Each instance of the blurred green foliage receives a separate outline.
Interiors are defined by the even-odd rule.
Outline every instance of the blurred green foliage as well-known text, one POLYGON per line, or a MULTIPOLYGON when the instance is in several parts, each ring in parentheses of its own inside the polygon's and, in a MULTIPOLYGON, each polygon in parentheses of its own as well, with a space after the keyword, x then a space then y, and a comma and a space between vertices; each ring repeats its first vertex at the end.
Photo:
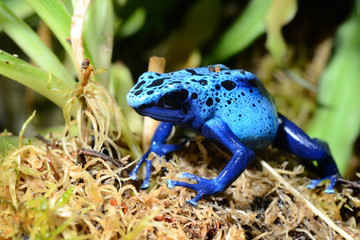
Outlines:
MULTIPOLYGON (((340 27, 336 36, 335 41, 333 57, 326 68, 321 79, 318 94, 318 108, 316 109, 314 118, 310 130, 311 134, 327 141, 331 147, 334 157, 337 161, 341 172, 344 172, 352 155, 354 143, 360 132, 360 70, 359 66, 360 60, 360 16, 358 11, 353 11, 350 18, 340 27)), ((356 9, 360 10, 360 1, 356 1, 356 9)))
MULTIPOLYGON (((310 1, 280 0, 263 1, 259 0, 240 1, 228 0, 224 1, 214 0, 180 1, 157 0, 107 1, 93 0, 86 18, 83 38, 84 42, 85 54, 96 68, 106 68, 108 71, 95 77, 111 90, 132 126, 133 131, 140 132, 138 128, 140 120, 125 104, 125 94, 136 78, 147 69, 148 58, 152 55, 166 56, 168 70, 218 63, 223 63, 232 68, 243 68, 258 74, 275 97, 279 109, 300 125, 307 126, 311 125, 311 136, 322 138, 329 142, 335 156, 342 163, 346 164, 352 155, 354 143, 358 137, 360 117, 358 105, 360 101, 358 71, 356 65, 360 53, 357 44, 360 40, 356 29, 359 29, 359 0, 355 4, 350 0, 341 1, 329 0, 310 1), (323 44, 335 38, 334 53, 331 45, 323 44), (317 104, 317 86, 321 75, 321 79, 317 104), (312 125, 308 120, 315 116, 312 125), (351 11, 351 18, 346 20, 351 11), (338 26, 343 23, 342 27, 338 30, 338 26), (329 55, 331 60, 327 65, 329 55)), ((66 40, 70 35, 71 19, 76 1, 2 0, 0 4, 0 50, 0 73, 4 76, 15 80, 41 94, 62 108, 68 93, 64 91, 53 91, 52 89, 71 90, 76 83, 75 64, 70 43, 66 40), (38 32, 42 22, 51 30, 50 46, 43 43, 47 39, 38 32), (10 54, 17 54, 18 58, 10 54)), ((35 107, 42 118, 37 122, 37 129, 49 127, 48 118, 49 106, 42 97, 30 97, 29 90, 16 91, 3 76, 0 82, 0 113, 3 118, 0 122, 0 132, 7 127, 10 131, 19 132, 22 120, 15 126, 11 126, 11 122, 22 117, 22 112, 31 112, 35 107), (19 105, 14 106, 14 99, 22 99, 19 105), (10 114, 14 108, 20 108, 16 113, 10 114)), ((63 124, 61 115, 51 114, 58 117, 58 124, 63 124)))

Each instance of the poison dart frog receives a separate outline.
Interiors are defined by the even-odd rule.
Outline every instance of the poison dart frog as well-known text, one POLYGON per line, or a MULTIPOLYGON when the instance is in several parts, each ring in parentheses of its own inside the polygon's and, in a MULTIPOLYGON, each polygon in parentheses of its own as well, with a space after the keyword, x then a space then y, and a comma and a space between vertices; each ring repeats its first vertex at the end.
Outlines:
POLYGON ((140 189, 148 188, 152 165, 152 161, 147 158, 151 152, 161 156, 180 149, 185 145, 186 141, 179 144, 166 144, 166 140, 170 134, 174 125, 192 130, 212 140, 221 144, 232 152, 232 158, 217 177, 209 179, 184 172, 178 178, 188 178, 194 180, 198 183, 192 184, 181 181, 167 180, 167 186, 171 189, 177 186, 188 188, 197 191, 196 196, 187 202, 195 207, 200 199, 224 191, 236 180, 255 157, 255 151, 265 148, 270 145, 287 151, 304 159, 317 161, 317 167, 322 179, 312 180, 307 187, 313 190, 323 179, 330 179, 330 183, 325 193, 333 193, 335 184, 340 175, 327 144, 320 140, 310 137, 301 129, 276 110, 272 97, 254 74, 243 70, 232 70, 221 64, 197 68, 190 68, 163 74, 152 72, 146 72, 141 75, 136 85, 132 87, 127 95, 127 103, 140 114, 162 121, 156 130, 151 141, 150 148, 143 156, 131 172, 130 176, 134 181, 141 165, 146 162, 146 174, 140 189))

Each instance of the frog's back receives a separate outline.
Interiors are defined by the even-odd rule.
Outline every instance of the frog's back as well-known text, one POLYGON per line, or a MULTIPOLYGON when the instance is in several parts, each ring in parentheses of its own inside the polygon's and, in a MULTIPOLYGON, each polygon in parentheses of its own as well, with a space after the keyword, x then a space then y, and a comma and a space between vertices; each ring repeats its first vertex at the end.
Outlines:
MULTIPOLYGON (((236 86, 233 90, 229 90, 223 87, 224 90, 220 93, 220 104, 217 106, 216 115, 222 118, 243 143, 253 149, 260 149, 270 145, 277 133, 278 121, 277 112, 274 106, 273 98, 267 91, 255 75, 247 72, 240 73, 247 76, 246 77, 235 80, 236 86)), ((229 82, 228 85, 233 86, 229 82)))
POLYGON ((278 124, 277 112, 274 106, 273 99, 256 76, 252 73, 241 70, 231 70, 222 65, 219 72, 210 73, 206 68, 198 68, 197 74, 208 73, 200 77, 199 81, 207 81, 207 85, 200 86, 194 90, 199 96, 198 103, 199 114, 202 114, 208 118, 217 117, 223 120, 243 143, 254 150, 264 148, 272 142, 276 135, 278 124))

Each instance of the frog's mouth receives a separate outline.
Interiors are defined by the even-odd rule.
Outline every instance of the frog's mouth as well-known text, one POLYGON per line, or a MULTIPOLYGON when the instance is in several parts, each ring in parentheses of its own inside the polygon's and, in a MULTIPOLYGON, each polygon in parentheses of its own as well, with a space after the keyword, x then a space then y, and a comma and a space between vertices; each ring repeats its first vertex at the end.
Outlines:
POLYGON ((161 121, 179 123, 181 123, 184 118, 184 114, 182 110, 174 109, 166 109, 159 107, 155 106, 147 107, 141 106, 143 107, 137 108, 135 110, 136 112, 141 115, 150 117, 156 120, 161 121))

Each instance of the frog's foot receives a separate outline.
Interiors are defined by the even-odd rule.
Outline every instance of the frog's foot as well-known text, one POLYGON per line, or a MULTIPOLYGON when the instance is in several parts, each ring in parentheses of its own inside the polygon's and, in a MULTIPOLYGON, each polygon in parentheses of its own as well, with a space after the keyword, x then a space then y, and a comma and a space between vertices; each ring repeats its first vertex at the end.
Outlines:
POLYGON ((147 189, 149 186, 149 180, 151 172, 152 165, 152 161, 148 159, 148 157, 150 153, 150 151, 147 151, 141 158, 139 161, 130 173, 129 176, 131 180, 136 180, 137 178, 137 173, 144 162, 146 163, 146 171, 145 178, 141 186, 140 185, 140 189, 147 189))
POLYGON ((193 184, 189 183, 180 181, 168 180, 167 182, 167 186, 171 189, 177 186, 188 188, 193 190, 197 192, 197 194, 193 199, 185 201, 193 206, 197 206, 197 201, 207 196, 215 194, 220 192, 224 190, 224 186, 223 188, 222 185, 217 182, 216 178, 214 179, 207 179, 188 173, 184 172, 186 173, 182 173, 179 177, 180 179, 185 177, 188 178, 192 179, 198 182, 199 183, 193 184))
POLYGON ((336 175, 332 175, 321 179, 317 179, 311 180, 309 184, 306 187, 309 189, 314 189, 323 181, 329 179, 330 181, 330 183, 326 190, 324 192, 328 194, 333 194, 335 192, 334 188, 336 183, 338 179, 338 176, 336 175))
POLYGON ((159 156, 164 156, 168 153, 178 150, 184 147, 185 143, 186 144, 188 140, 187 138, 186 140, 178 144, 158 144, 152 145, 148 151, 144 154, 136 165, 130 173, 129 175, 130 179, 135 180, 137 179, 137 173, 143 163, 146 163, 146 169, 144 181, 140 187, 140 189, 145 189, 149 188, 149 180, 151 175, 152 165, 152 160, 149 160, 149 155, 151 152, 159 156))
POLYGON ((144 162, 146 163, 146 170, 145 177, 141 186, 140 185, 140 189, 145 189, 149 188, 150 185, 149 184, 150 174, 151 176, 152 161, 148 159, 147 158, 148 154, 146 154, 145 154, 136 165, 132 171, 130 172, 129 176, 131 180, 136 180, 137 178, 137 173, 144 162), (146 155, 146 157, 144 156, 146 155))
POLYGON ((140 159, 139 161, 132 170, 129 174, 130 179, 132 180, 136 180, 137 178, 137 173, 139 170, 141 166, 145 161, 146 163, 147 156, 148 158, 149 153, 145 153, 140 159))

